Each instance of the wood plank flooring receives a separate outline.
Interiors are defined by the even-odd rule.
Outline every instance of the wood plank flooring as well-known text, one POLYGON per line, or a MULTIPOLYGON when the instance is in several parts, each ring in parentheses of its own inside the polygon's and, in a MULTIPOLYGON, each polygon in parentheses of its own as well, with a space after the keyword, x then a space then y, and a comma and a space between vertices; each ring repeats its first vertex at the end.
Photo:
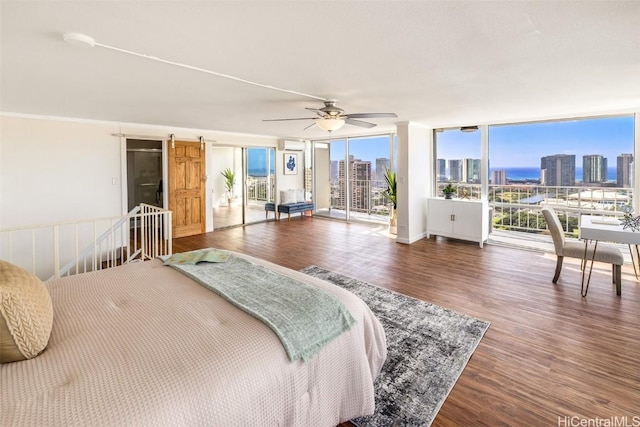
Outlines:
POLYGON ((581 299, 579 262, 566 259, 558 285, 551 284, 555 266, 555 255, 490 245, 480 249, 477 244, 441 238, 423 239, 411 245, 398 244, 387 235, 384 227, 297 216, 290 221, 272 221, 174 240, 174 252, 206 247, 216 247, 245 253, 297 270, 312 264, 491 322, 490 327, 434 421, 433 426, 569 426, 569 417, 584 419, 628 417, 627 422, 640 422, 640 284, 635 280, 631 266, 623 266, 622 297, 616 296, 609 265, 596 263, 588 296, 581 299))

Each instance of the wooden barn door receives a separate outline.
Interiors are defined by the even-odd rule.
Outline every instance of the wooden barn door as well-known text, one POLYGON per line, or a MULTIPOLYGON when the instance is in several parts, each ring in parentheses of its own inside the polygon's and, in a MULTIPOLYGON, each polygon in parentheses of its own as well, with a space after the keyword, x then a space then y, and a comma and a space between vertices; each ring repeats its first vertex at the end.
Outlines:
POLYGON ((175 148, 169 148, 169 208, 173 213, 173 236, 176 238, 204 233, 205 229, 205 151, 201 149, 201 144, 197 142, 187 142, 175 141, 175 148))

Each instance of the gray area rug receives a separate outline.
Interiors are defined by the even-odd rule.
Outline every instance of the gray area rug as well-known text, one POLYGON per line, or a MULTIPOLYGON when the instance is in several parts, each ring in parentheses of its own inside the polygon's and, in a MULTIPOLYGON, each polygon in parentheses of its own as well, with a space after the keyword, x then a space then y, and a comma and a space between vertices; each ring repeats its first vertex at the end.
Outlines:
POLYGON ((310 266, 300 270, 306 274, 323 279, 348 290, 360 297, 371 309, 383 325, 386 334, 388 355, 380 376, 375 380, 376 408, 373 415, 350 420, 359 426, 430 426, 445 400, 489 326, 489 323, 425 302, 314 266, 310 266))

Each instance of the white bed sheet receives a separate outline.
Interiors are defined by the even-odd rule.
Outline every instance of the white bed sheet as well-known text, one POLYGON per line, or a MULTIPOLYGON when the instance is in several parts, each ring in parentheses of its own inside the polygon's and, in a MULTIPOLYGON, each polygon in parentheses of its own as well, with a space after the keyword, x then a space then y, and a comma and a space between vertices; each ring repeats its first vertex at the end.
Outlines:
POLYGON ((188 425, 229 426, 333 426, 355 417, 372 413, 374 408, 373 381, 380 371, 386 357, 386 342, 381 324, 361 300, 344 289, 295 271, 240 254, 236 254, 328 291, 340 299, 356 320, 355 326, 331 342, 308 362, 290 362, 278 338, 268 327, 180 273, 154 260, 47 282, 54 307, 54 323, 49 345, 44 353, 31 360, 0 365, 0 426, 188 425))

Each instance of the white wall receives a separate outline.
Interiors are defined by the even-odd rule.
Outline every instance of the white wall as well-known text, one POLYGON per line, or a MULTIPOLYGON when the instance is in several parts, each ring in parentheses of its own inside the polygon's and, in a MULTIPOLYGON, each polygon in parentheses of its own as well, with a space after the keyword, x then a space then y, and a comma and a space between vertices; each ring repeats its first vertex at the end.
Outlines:
POLYGON ((120 139, 111 135, 119 131, 116 125, 18 118, 0 117, 0 145, 1 149, 0 170, 0 226, 4 228, 25 225, 61 222, 77 219, 112 216, 118 215, 122 212, 121 181, 121 154, 120 139))
POLYGON ((304 188, 304 164, 305 166, 304 155, 305 155, 303 151, 290 151, 292 150, 280 151, 276 150, 276 184, 277 188, 276 193, 276 204, 280 203, 279 191, 293 189, 300 189, 304 188), (289 154, 297 154, 297 159, 298 165, 297 174, 293 175, 284 175, 285 163, 286 163, 285 158, 288 159, 289 154))
MULTIPOLYGON (((169 127, 36 117, 23 117, 4 114, 0 116, 0 227, 5 228, 122 215, 126 210, 126 166, 125 137, 113 135, 124 134, 167 141, 170 133, 176 134, 176 140, 197 140, 203 135, 207 143, 207 165, 211 160, 211 145, 276 147, 278 139, 261 136, 234 134, 204 130, 176 128, 169 127)), ((212 212, 212 178, 207 179, 207 212, 212 212)), ((213 229, 212 215, 207 214, 207 232, 213 229)), ((164 147, 171 146, 165 142, 164 147)))

